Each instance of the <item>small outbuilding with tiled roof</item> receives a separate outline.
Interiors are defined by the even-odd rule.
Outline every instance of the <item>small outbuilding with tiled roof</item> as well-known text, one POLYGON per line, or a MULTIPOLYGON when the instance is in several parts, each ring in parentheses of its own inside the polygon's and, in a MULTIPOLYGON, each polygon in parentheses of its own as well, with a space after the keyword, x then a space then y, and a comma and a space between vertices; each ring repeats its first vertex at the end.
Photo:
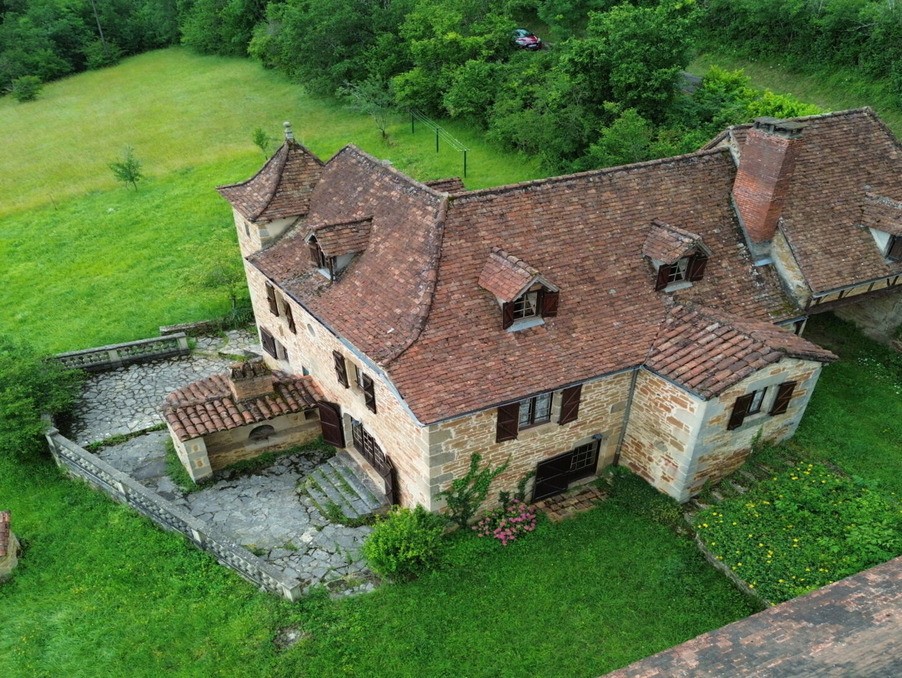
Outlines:
POLYGON ((266 451, 309 442, 320 434, 316 404, 321 397, 317 387, 310 377, 271 372, 262 359, 256 358, 231 365, 229 373, 216 375, 188 385, 171 393, 166 399, 163 414, 180 460, 194 481, 209 478, 214 472, 243 459, 253 458, 266 451))

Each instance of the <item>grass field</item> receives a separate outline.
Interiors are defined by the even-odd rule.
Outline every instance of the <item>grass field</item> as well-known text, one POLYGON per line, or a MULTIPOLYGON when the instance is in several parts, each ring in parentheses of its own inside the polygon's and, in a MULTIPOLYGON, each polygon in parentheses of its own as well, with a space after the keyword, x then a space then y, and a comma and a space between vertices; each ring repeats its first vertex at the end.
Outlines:
MULTIPOLYGON (((208 264, 196 252, 206 246, 237 255, 229 206, 214 191, 215 186, 245 179, 260 167, 265 159, 250 138, 258 126, 280 138, 284 119, 292 121, 296 137, 325 159, 350 142, 422 180, 462 174, 462 155, 444 144, 436 154, 433 135, 421 126, 415 135, 403 115, 391 126, 389 143, 384 142, 372 121, 334 101, 311 98, 300 86, 247 60, 204 57, 176 48, 132 57, 116 68, 90 72, 47 85, 38 101, 20 105, 10 97, 0 98, 0 134, 6 145, 0 160, 0 181, 6 190, 0 208, 0 255, 5 264, 0 280, 7 293, 7 306, 0 319, 0 332, 24 334, 41 350, 62 351, 156 335, 157 326, 218 316, 228 308, 224 293, 185 288, 184 281, 199 276, 208 264), (118 185, 108 167, 127 144, 133 147, 147 177, 135 192, 118 185)), ((536 178, 536 163, 489 148, 476 133, 451 123, 447 129, 469 147, 467 184, 474 188, 536 178)))
POLYGON ((724 52, 709 52, 697 56, 687 69, 692 73, 702 77, 713 64, 730 70, 741 69, 750 77, 754 86, 779 93, 790 94, 804 102, 814 104, 826 111, 836 111, 869 106, 875 110, 898 137, 902 138, 902 101, 879 83, 862 78, 859 73, 850 69, 839 69, 833 68, 810 73, 800 73, 773 62, 757 62, 724 52))
MULTIPOLYGON (((185 542, 81 485, 62 478, 50 464, 24 469, 0 457, 0 499, 13 511, 14 528, 27 547, 13 580, 0 587, 0 676, 335 676, 595 676, 753 612, 751 605, 701 559, 691 543, 622 503, 609 501, 588 514, 556 526, 544 525, 526 539, 507 547, 469 535, 454 542, 450 568, 409 584, 384 586, 370 595, 335 602, 319 595, 292 606, 262 593, 185 542), (279 652, 273 642, 280 628, 298 627, 304 639, 287 651, 279 652)), ((638 501, 652 503, 661 497, 634 478, 638 501)))

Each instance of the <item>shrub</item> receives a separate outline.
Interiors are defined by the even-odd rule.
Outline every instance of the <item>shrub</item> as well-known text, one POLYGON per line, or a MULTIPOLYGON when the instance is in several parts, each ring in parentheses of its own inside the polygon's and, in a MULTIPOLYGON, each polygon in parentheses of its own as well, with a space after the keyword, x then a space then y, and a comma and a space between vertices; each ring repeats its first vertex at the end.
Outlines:
POLYGON ((837 474, 822 464, 800 463, 789 470, 762 482, 748 493, 707 509, 696 516, 695 527, 699 536, 714 554, 767 599, 776 602, 784 601, 886 561, 902 553, 902 511, 861 482, 837 474))
POLYGON ((66 369, 56 361, 44 359, 28 346, 0 335, 0 454, 19 456, 33 455, 44 449, 43 434, 47 427, 41 418, 43 414, 58 415, 65 413, 73 406, 80 392, 82 373, 66 369))
POLYGON ((395 580, 409 580, 425 572, 436 569, 440 563, 443 546, 442 537, 446 521, 442 516, 428 512, 424 507, 418 505, 414 510, 400 507, 392 509, 385 519, 376 524, 363 546, 363 552, 371 569, 379 575, 395 580))
POLYGON ((461 527, 465 528, 487 496, 492 481, 507 468, 508 461, 494 469, 487 467, 480 469, 481 455, 475 453, 471 455, 469 469, 465 476, 453 480, 449 489, 439 493, 439 497, 446 500, 451 520, 461 527))
POLYGON ((13 96, 17 101, 22 102, 32 101, 37 98, 42 88, 42 83, 39 77, 31 75, 26 75, 13 80, 10 91, 13 96))
POLYGON ((472 528, 480 537, 492 537, 498 540, 505 546, 509 543, 526 534, 535 530, 536 524, 536 512, 524 502, 519 500, 508 500, 504 505, 492 511, 477 522, 472 528))

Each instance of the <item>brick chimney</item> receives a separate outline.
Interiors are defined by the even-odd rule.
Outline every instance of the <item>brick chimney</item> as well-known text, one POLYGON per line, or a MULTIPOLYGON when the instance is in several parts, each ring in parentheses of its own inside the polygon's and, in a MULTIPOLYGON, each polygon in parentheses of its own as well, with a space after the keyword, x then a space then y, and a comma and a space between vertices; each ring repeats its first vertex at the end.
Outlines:
POLYGON ((244 362, 235 363, 230 366, 230 389, 236 400, 244 400, 274 393, 274 379, 272 374, 261 357, 257 357, 244 362))
POLYGON ((798 151, 802 142, 801 135, 804 124, 796 122, 763 117, 755 119, 754 128, 749 130, 741 152, 739 166, 735 180, 732 194, 750 245, 769 243, 775 232, 788 193, 798 151))

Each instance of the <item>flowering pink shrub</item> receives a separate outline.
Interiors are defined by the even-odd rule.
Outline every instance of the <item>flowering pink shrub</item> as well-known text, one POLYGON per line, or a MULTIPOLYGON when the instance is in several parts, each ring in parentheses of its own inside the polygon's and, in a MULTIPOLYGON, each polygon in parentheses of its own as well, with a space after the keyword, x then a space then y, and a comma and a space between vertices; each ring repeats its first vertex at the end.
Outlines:
POLYGON ((521 536, 534 530, 536 526, 536 512, 523 501, 513 500, 494 510, 475 523, 472 528, 480 537, 493 537, 501 541, 502 545, 506 545, 521 536))

